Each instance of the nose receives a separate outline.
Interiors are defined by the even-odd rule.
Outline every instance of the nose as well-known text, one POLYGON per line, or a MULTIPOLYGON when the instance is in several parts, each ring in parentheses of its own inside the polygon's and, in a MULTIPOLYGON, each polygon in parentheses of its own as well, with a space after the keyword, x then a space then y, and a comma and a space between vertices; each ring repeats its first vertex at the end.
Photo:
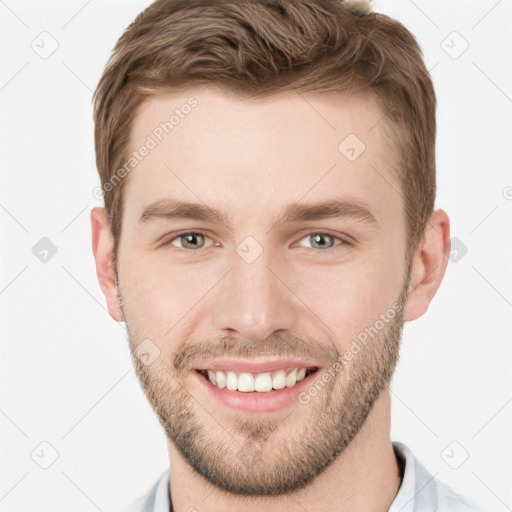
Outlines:
POLYGON ((294 295, 286 282, 286 271, 265 251, 254 261, 249 263, 237 255, 233 259, 233 268, 222 282, 216 299, 217 304, 214 310, 214 322, 216 329, 220 331, 225 330, 237 333, 244 338, 255 343, 263 340, 276 331, 286 331, 292 329, 297 320, 297 301, 293 300, 294 295))

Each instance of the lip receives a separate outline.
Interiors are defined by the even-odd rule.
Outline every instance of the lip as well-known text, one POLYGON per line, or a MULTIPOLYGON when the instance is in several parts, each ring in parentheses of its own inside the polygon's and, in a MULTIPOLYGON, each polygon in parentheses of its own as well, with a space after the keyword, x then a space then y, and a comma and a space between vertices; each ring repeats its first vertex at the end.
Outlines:
POLYGON ((315 372, 309 375, 302 380, 291 387, 264 393, 265 392, 247 392, 231 391, 226 388, 220 388, 214 385, 196 369, 192 372, 204 393, 218 403, 238 411, 252 413, 268 413, 280 410, 289 407, 297 405, 299 395, 312 385, 319 373, 319 367, 315 372))
POLYGON ((292 359, 254 360, 252 361, 221 359, 204 363, 195 370, 211 370, 215 371, 219 370, 226 371, 254 373, 253 374, 275 371, 273 370, 301 368, 319 368, 320 366, 317 362, 307 359, 297 359, 292 359))

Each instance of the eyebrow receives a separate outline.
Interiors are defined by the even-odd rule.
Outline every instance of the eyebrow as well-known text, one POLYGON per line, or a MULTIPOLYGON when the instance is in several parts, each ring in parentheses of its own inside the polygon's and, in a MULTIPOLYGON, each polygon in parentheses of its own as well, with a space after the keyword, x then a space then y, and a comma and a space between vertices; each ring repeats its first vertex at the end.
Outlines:
MULTIPOLYGON (((272 229, 294 222, 322 220, 329 218, 350 218, 367 224, 371 227, 378 227, 379 224, 368 205, 363 200, 350 196, 346 196, 315 203, 294 203, 285 207, 283 211, 279 214, 272 225, 272 229)), ((156 200, 144 209, 139 219, 139 223, 145 223, 157 219, 192 219, 200 221, 225 225, 232 232, 233 227, 227 214, 216 209, 210 207, 203 203, 188 202, 170 198, 156 200)))

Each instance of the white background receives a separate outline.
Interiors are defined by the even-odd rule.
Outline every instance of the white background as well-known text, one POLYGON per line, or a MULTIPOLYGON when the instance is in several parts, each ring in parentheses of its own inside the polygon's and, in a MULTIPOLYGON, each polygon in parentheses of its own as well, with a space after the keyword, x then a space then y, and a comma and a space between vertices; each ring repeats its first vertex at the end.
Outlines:
MULTIPOLYGON (((0 511, 111 511, 146 492, 168 464, 164 435, 131 370, 124 325, 110 319, 96 279, 90 243, 89 209, 101 204, 91 193, 100 184, 95 169, 91 96, 111 50, 123 30, 150 1, 102 0, 31 1, 0 0, 1 67, 0 71, 1 139, 0 151, 1 300, 0 404, 0 511), (48 237, 59 250, 46 264, 37 259, 31 249, 43 237, 48 237), (52 48, 45 30, 59 43, 57 51, 44 60, 30 47, 46 36, 45 48, 52 48), (52 449, 40 442, 49 443, 60 455, 47 470, 35 463, 50 463, 52 449)), ((511 152, 512 115, 511 31, 512 9, 510 0, 468 1, 380 0, 375 9, 399 19, 415 34, 424 52, 427 69, 431 69, 438 100, 438 206, 450 215, 452 235, 467 247, 467 253, 450 263, 442 286, 425 316, 405 326, 402 355, 393 382, 392 439, 406 442, 428 470, 457 490, 497 512, 512 510, 511 262, 512 159, 511 152), (460 464, 467 452, 469 456, 457 470, 448 466, 460 464), (458 57, 467 41, 468 49, 458 57)))

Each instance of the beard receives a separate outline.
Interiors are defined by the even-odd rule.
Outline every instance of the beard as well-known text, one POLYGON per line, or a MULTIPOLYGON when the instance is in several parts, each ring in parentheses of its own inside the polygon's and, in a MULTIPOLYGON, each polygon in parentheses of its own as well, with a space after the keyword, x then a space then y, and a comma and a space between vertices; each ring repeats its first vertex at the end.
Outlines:
POLYGON ((403 328, 403 310, 410 280, 410 266, 406 281, 393 308, 393 317, 385 321, 376 319, 374 324, 360 331, 356 345, 360 349, 348 360, 341 355, 332 343, 322 343, 304 336, 274 335, 257 344, 235 337, 226 337, 198 344, 181 344, 171 362, 158 358, 150 365, 144 365, 134 354, 138 337, 131 330, 124 310, 132 361, 140 384, 167 437, 195 473, 220 490, 238 496, 279 496, 296 492, 312 483, 346 448, 360 430, 382 391, 388 386, 397 364, 403 328), (201 361, 215 357, 250 358, 277 355, 284 357, 308 357, 322 364, 311 380, 309 390, 315 387, 322 391, 304 396, 285 417, 269 414, 237 413, 211 403, 211 399, 190 386, 191 374, 201 361), (332 378, 322 381, 321 375, 329 370, 332 378), (363 342, 362 332, 371 333, 363 342))

